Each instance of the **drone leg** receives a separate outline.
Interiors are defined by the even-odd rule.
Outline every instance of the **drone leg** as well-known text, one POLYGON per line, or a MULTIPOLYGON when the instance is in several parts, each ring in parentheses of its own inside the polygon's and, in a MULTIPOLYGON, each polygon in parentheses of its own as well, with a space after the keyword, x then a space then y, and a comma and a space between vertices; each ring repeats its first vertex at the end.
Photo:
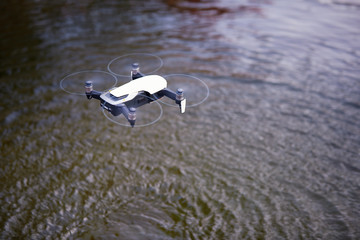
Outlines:
POLYGON ((160 91, 160 97, 165 96, 175 101, 175 103, 179 105, 180 109, 180 112, 183 113, 185 112, 186 104, 186 100, 184 97, 184 92, 182 89, 178 89, 176 93, 171 90, 167 88, 166 88, 160 91))
POLYGON ((183 113, 185 112, 186 104, 186 99, 184 97, 183 89, 179 88, 176 93, 176 98, 175 102, 179 105, 180 109, 180 112, 183 113))

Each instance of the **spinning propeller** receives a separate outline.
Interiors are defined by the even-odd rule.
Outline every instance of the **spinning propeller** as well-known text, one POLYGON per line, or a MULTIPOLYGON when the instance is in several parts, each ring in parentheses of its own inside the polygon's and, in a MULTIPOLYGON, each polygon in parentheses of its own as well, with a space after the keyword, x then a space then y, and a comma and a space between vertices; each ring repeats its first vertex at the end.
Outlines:
MULTIPOLYGON (((209 89, 206 83, 202 80, 194 76, 183 74, 172 74, 163 76, 167 81, 168 88, 172 90, 182 90, 184 96, 187 100, 186 107, 189 108, 194 107, 204 102, 208 98, 209 94, 209 89)), ((167 98, 162 98, 157 101, 159 101, 166 105, 170 106, 177 107, 176 103, 167 98)))
POLYGON ((70 94, 77 95, 86 95, 88 99, 94 98, 100 101, 103 113, 106 118, 117 125, 129 127, 139 127, 148 126, 160 120, 163 113, 162 104, 170 106, 180 106, 180 111, 185 113, 185 106, 189 107, 193 107, 198 105, 205 101, 209 95, 209 89, 205 82, 196 77, 184 74, 172 74, 161 77, 153 74, 163 66, 163 62, 161 58, 153 54, 141 53, 133 53, 117 57, 110 61, 107 66, 108 72, 97 70, 91 70, 75 72, 64 77, 60 82, 61 89, 70 94), (139 83, 141 84, 140 88, 144 85, 151 90, 153 84, 160 84, 160 89, 150 93, 141 91, 129 92, 126 94, 117 96, 118 90, 122 90, 129 86, 133 89, 139 88, 139 83))
POLYGON ((97 70, 87 70, 83 71, 80 71, 72 73, 64 77, 60 82, 60 88, 66 92, 73 95, 85 95, 84 86, 85 81, 91 81, 95 90, 100 91, 106 91, 117 86, 119 81, 117 77, 112 74, 108 72, 97 70))
POLYGON ((161 58, 157 56, 152 54, 142 53, 131 53, 133 54, 128 54, 117 57, 110 61, 107 66, 108 71, 114 75, 121 77, 130 77, 130 73, 129 68, 131 64, 136 63, 140 66, 141 66, 141 71, 144 75, 148 75, 152 74, 158 70, 163 66, 163 62, 161 58))

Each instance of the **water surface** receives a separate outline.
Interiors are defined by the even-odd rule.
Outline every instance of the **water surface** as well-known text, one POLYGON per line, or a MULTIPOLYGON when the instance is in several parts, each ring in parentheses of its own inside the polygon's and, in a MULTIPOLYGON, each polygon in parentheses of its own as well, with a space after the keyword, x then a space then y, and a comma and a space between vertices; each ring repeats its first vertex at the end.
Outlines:
POLYGON ((324 0, 318 1, 298 0, 290 3, 283 0, 200 1, 153 0, 149 1, 86 1, 76 2, 8 1, 1 3, 0 27, 1 149, 0 238, 44 239, 344 239, 359 239, 360 218, 360 49, 359 40, 360 6, 357 1, 324 0), (163 105, 164 112, 160 121, 149 127, 131 129, 113 124, 104 117, 97 102, 88 100, 83 96, 68 94, 60 89, 58 82, 68 74, 85 70, 107 71, 108 62, 121 55, 140 52, 156 54, 164 60, 164 66, 156 72, 163 76, 176 73, 190 74, 205 81, 210 90, 210 96, 205 102, 181 115, 176 108, 163 105))

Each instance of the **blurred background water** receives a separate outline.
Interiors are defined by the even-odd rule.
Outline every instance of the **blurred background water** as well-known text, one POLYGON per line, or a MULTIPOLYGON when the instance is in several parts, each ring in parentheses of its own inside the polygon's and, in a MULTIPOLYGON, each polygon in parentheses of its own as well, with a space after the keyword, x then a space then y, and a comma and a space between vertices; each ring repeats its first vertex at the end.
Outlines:
POLYGON ((0 2, 0 120, 1 124, 0 199, 0 239, 15 239, 360 239, 360 209, 360 2, 356 0, 254 0, 229 0, 69 1, 11 0, 0 2), (141 52, 156 54, 164 60, 164 66, 156 73, 162 75, 177 73, 191 74, 207 83, 211 94, 204 103, 180 115, 176 109, 163 105, 164 112, 160 121, 149 127, 131 129, 113 124, 103 116, 97 102, 89 101, 84 97, 68 94, 60 89, 58 82, 68 74, 86 69, 104 71, 110 60, 125 54, 141 52))

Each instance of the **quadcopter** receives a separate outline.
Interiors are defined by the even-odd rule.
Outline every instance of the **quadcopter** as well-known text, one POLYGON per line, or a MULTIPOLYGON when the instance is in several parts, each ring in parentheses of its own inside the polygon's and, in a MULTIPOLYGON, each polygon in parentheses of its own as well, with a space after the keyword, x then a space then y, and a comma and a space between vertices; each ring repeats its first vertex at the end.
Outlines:
POLYGON ((186 108, 193 107, 198 105, 207 99, 209 94, 209 90, 205 82, 198 78, 184 74, 171 74, 163 76, 153 74, 162 67, 163 63, 162 59, 156 55, 143 53, 133 53, 120 56, 110 61, 107 67, 108 71, 93 70, 81 71, 70 74, 64 77, 60 82, 61 89, 68 93, 76 95, 85 95, 89 100, 94 99, 99 100, 101 109, 106 118, 115 123, 122 126, 136 127, 147 126, 156 122, 162 117, 162 108, 159 102, 169 106, 177 106, 182 114, 185 113, 186 108), (140 72, 140 65, 144 68, 146 73, 140 72), (120 81, 121 85, 116 87, 120 81), (85 84, 85 93, 84 90, 84 82, 85 84))
POLYGON ((175 101, 175 103, 179 105, 181 114, 185 112, 186 104, 186 100, 183 89, 180 88, 175 92, 167 88, 167 83, 166 79, 158 75, 152 75, 146 76, 139 71, 139 63, 133 63, 132 66, 131 76, 132 80, 130 82, 106 92, 100 92, 93 90, 93 85, 91 81, 86 81, 85 86, 85 92, 86 96, 89 100, 93 98, 100 100, 101 107, 109 112, 114 116, 118 116, 122 114, 128 121, 133 128, 136 120, 136 109, 159 99, 165 96, 175 101))

